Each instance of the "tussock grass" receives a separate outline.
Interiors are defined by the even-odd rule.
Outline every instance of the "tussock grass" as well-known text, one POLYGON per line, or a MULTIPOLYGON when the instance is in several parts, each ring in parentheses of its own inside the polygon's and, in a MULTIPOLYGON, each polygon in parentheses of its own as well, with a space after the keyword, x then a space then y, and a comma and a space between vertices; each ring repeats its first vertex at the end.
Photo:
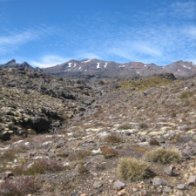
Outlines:
POLYGON ((34 175, 42 174, 50 172, 54 173, 55 172, 62 171, 64 169, 63 165, 62 165, 58 162, 54 160, 42 159, 38 159, 33 162, 32 165, 28 166, 24 165, 19 166, 13 169, 13 173, 16 175, 31 175, 36 176, 34 175))
POLYGON ((20 177, 15 180, 6 180, 4 183, 0 184, 0 195, 3 196, 22 196, 30 194, 32 194, 38 191, 40 187, 38 183, 37 182, 34 177, 20 177))
POLYGON ((155 162, 165 164, 173 163, 178 162, 181 160, 181 156, 180 152, 176 149, 175 148, 171 149, 170 149, 159 148, 155 149, 146 153, 145 156, 145 160, 152 162, 155 162))
POLYGON ((152 176, 153 173, 151 171, 148 164, 145 162, 144 161, 129 157, 127 157, 120 159, 120 160, 117 167, 117 175, 123 179, 125 180, 132 181, 140 180, 152 176))
POLYGON ((106 142, 114 144, 123 142, 123 139, 119 136, 115 134, 111 134, 107 136, 106 137, 104 140, 106 142))

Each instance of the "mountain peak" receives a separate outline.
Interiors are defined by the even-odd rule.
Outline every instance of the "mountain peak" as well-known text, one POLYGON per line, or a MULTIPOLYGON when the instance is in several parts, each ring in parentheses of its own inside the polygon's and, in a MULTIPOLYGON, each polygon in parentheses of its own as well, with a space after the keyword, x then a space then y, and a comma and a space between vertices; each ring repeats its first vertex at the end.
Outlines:
POLYGON ((4 65, 8 66, 12 66, 17 64, 15 59, 13 59, 9 61, 4 65))

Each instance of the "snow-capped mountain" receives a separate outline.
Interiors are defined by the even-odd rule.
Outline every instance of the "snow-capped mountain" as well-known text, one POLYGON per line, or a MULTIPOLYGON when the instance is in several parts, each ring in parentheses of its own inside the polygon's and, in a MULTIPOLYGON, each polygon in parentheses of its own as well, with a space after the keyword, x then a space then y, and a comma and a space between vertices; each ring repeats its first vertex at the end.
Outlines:
POLYGON ((65 76, 69 77, 88 76, 104 77, 115 78, 133 78, 142 76, 148 76, 166 73, 172 73, 177 77, 188 77, 196 75, 196 66, 192 62, 178 61, 174 63, 165 66, 161 66, 154 64, 147 64, 139 62, 121 63, 114 62, 112 61, 107 61, 96 59, 85 59, 80 61, 76 60, 71 60, 65 63, 48 68, 43 69, 44 72, 48 74, 65 76))
POLYGON ((132 78, 145 77, 154 75, 158 75, 168 73, 172 73, 178 78, 182 78, 191 77, 196 75, 196 66, 194 63, 185 61, 178 61, 165 66, 161 66, 154 64, 147 64, 139 62, 119 63, 111 61, 107 61, 96 59, 85 59, 80 61, 78 60, 71 60, 62 64, 57 65, 52 67, 42 69, 34 68, 26 62, 22 63, 18 63, 14 60, 9 61, 5 64, 0 65, 0 68, 7 67, 19 67, 23 69, 29 69, 33 70, 35 69, 43 72, 47 74, 60 76, 65 77, 72 77, 76 78, 85 77, 110 78, 123 79, 132 78))

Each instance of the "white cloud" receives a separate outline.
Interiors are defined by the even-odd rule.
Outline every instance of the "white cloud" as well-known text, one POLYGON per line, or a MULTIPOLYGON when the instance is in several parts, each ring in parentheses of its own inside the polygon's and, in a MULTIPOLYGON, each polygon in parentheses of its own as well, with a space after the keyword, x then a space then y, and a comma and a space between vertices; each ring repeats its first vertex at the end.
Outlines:
POLYGON ((40 39, 44 36, 46 36, 58 31, 58 29, 55 29, 51 27, 47 27, 44 25, 39 25, 41 26, 36 26, 33 28, 27 29, 23 31, 17 32, 8 33, 7 35, 0 35, 0 55, 6 55, 8 52, 9 54, 18 49, 22 46, 31 42, 36 41, 40 39))
POLYGON ((63 63, 68 61, 69 60, 71 59, 67 58, 57 55, 49 54, 51 55, 47 55, 43 56, 39 59, 35 61, 30 61, 30 65, 31 63, 32 65, 37 67, 44 68, 55 66, 55 65, 63 63))
POLYGON ((195 29, 191 26, 182 25, 181 27, 176 26, 160 25, 155 26, 153 25, 149 25, 137 31, 136 29, 132 30, 130 27, 127 31, 127 33, 124 33, 124 37, 120 37, 116 40, 111 40, 108 48, 103 50, 103 53, 112 57, 119 58, 117 57, 123 58, 130 61, 141 61, 147 63, 151 63, 151 62, 163 65, 170 62, 177 60, 184 59, 191 59, 195 58, 194 51, 196 46, 194 41, 195 37, 195 29))
POLYGON ((37 32, 32 31, 28 30, 29 31, 26 31, 19 33, 14 34, 5 36, 0 36, 0 46, 8 46, 17 45, 21 45, 33 40, 37 39, 39 37, 39 33, 37 32))
POLYGON ((151 46, 144 43, 138 42, 137 44, 136 42, 134 43, 129 42, 129 44, 120 44, 117 46, 109 49, 107 52, 111 55, 120 56, 118 57, 124 58, 128 60, 135 61, 142 61, 147 62, 151 61, 156 58, 160 57, 162 55, 160 50, 154 47, 153 45, 151 46))

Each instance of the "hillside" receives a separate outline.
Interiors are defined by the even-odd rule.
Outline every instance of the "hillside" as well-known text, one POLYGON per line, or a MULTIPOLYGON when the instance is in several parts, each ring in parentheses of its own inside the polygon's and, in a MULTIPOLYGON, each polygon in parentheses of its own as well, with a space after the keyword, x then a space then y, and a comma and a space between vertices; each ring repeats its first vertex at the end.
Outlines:
POLYGON ((196 78, 177 79, 169 77, 161 72, 156 76, 144 77, 136 79, 115 79, 115 77, 90 80, 86 79, 70 79, 46 75, 43 70, 33 68, 26 64, 16 66, 14 60, 12 65, 9 64, 0 68, 0 195, 52 195, 84 196, 97 195, 110 196, 117 195, 122 196, 135 195, 188 195, 193 196, 196 191, 196 126, 195 122, 196 114, 196 78))

